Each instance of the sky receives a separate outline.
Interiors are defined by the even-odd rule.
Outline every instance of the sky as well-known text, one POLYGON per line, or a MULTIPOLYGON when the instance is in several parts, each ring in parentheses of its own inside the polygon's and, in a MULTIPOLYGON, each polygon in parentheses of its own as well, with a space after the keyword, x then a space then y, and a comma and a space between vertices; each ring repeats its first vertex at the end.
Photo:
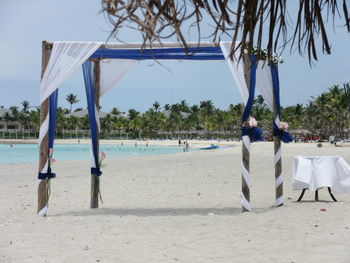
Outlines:
MULTIPOLYGON (((1 0, 0 17, 0 52, 2 60, 0 64, 0 88, 2 92, 0 99, 0 105, 7 107, 14 105, 20 106, 22 100, 28 100, 32 106, 37 106, 39 102, 39 97, 41 62, 41 41, 106 41, 112 28, 101 12, 100 0, 17 0, 1 0)), ((203 100, 212 100, 217 108, 226 109, 229 104, 241 103, 241 99, 225 61, 192 61, 180 62, 176 61, 164 62, 160 65, 151 61, 142 61, 133 69, 110 91, 101 100, 102 111, 110 111, 114 106, 123 111, 133 108, 140 111, 144 111, 151 107, 155 101, 159 101, 161 105, 175 103, 185 99, 189 104, 198 104, 203 100)), ((319 59, 311 68, 306 55, 302 56, 295 52, 291 53, 289 47, 281 54, 285 62, 279 66, 280 76, 281 100, 282 107, 300 103, 305 104, 311 100, 311 96, 316 96, 324 92, 332 85, 350 82, 350 34, 336 22, 335 28, 337 33, 331 31, 329 36, 332 47, 332 55, 324 55, 319 51, 319 59)), ((59 106, 70 107, 65 98, 69 92, 78 95, 79 103, 73 107, 86 107, 83 78, 81 67, 59 88, 59 106)), ((125 30, 120 37, 125 41, 136 42, 141 40, 138 32, 131 30, 125 30)), ((208 25, 203 32, 210 30, 208 25)))

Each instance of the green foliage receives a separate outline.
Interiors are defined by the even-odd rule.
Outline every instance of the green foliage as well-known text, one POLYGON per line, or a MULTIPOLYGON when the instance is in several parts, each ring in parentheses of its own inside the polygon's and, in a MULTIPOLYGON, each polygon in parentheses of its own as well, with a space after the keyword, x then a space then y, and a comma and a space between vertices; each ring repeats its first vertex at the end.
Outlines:
MULTIPOLYGON (((209 137, 218 136, 224 138, 236 136, 240 138, 241 118, 244 108, 243 104, 230 104, 226 110, 218 109, 211 100, 200 101, 199 105, 190 105, 183 100, 171 105, 165 104, 162 108, 160 102, 155 102, 146 112, 142 113, 134 109, 129 109, 127 116, 117 108, 114 108, 100 120, 102 137, 110 133, 126 135, 130 138, 139 138, 143 137, 162 138, 177 134, 188 137, 209 137)), ((298 104, 281 108, 281 120, 288 122, 290 131, 301 130, 308 130, 312 135, 326 137, 333 135, 340 137, 348 137, 348 133, 350 121, 350 83, 341 85, 334 85, 325 92, 310 100, 306 105, 298 104)), ((9 111, 4 114, 3 121, 8 124, 12 122, 20 122, 20 127, 38 132, 39 128, 40 109, 30 110, 26 107, 29 103, 21 103, 24 109, 20 112, 16 106, 11 107, 9 111)), ((65 130, 70 130, 77 134, 81 131, 89 132, 89 120, 87 115, 78 118, 70 114, 70 110, 59 107, 57 111, 56 134, 61 137, 65 130)), ((251 114, 258 122, 258 126, 271 133, 272 119, 272 114, 261 95, 258 95, 254 101, 251 114)))
POLYGON ((80 101, 77 99, 77 95, 75 95, 71 93, 72 94, 68 94, 66 98, 66 100, 70 105, 70 111, 68 112, 72 112, 72 105, 80 101))

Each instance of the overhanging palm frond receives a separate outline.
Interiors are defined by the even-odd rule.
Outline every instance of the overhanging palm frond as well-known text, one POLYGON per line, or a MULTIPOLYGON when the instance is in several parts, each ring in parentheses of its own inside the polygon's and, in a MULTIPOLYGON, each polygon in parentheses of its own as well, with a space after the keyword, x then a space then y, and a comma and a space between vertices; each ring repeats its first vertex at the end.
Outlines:
POLYGON ((260 49, 266 49, 270 60, 278 47, 283 47, 291 40, 292 46, 297 46, 300 53, 306 50, 310 61, 317 60, 317 39, 320 39, 323 53, 331 54, 331 48, 326 27, 329 17, 334 18, 339 15, 344 22, 344 26, 350 33, 350 21, 347 0, 299 0, 296 18, 291 17, 290 21, 296 21, 291 36, 288 36, 287 16, 292 13, 285 0, 166 0, 102 0, 102 8, 113 27, 111 35, 117 37, 121 27, 130 27, 138 30, 141 34, 145 45, 154 43, 175 36, 182 45, 187 49, 187 40, 184 33, 187 29, 183 25, 188 23, 197 29, 198 43, 201 39, 201 23, 204 15, 208 15, 213 24, 211 35, 213 41, 220 40, 223 34, 229 35, 232 40, 231 57, 236 49, 240 49, 242 55, 245 48, 250 54, 254 46, 260 49), (240 44, 236 45, 236 40, 240 40, 240 44), (342 4, 341 11, 338 6, 342 4))

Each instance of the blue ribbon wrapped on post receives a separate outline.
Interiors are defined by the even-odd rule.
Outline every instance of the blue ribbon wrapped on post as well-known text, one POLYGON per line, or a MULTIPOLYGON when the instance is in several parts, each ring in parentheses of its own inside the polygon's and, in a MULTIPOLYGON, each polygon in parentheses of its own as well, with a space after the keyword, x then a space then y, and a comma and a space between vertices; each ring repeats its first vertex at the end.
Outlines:
POLYGON ((286 131, 282 129, 280 129, 276 127, 274 127, 273 131, 273 135, 275 136, 279 136, 282 142, 283 141, 284 143, 288 143, 293 141, 293 138, 291 134, 290 134, 286 131))
POLYGON ((38 179, 42 180, 47 179, 45 178, 51 179, 56 177, 56 174, 51 172, 51 167, 49 167, 47 173, 43 173, 39 172, 38 175, 38 179))
MULTIPOLYGON (((58 89, 57 89, 50 95, 49 100, 49 119, 48 140, 48 151, 49 153, 51 148, 52 150, 54 146, 54 141, 56 122, 57 113, 58 93, 58 89)), ((49 163, 48 166, 47 173, 43 173, 39 172, 38 175, 38 179, 43 180, 47 178, 50 179, 57 177, 55 173, 52 173, 51 168, 49 163)), ((47 157, 51 159, 52 156, 47 157)))
POLYGON ((252 142, 261 141, 265 140, 264 139, 263 135, 262 137, 263 131, 261 128, 255 127, 243 127, 241 128, 242 134, 242 136, 248 135, 251 141, 252 142))
POLYGON ((102 175, 102 171, 98 168, 91 168, 91 174, 96 174, 94 175, 101 176, 102 175))
MULTIPOLYGON (((280 97, 279 92, 279 85, 278 68, 276 63, 274 63, 270 65, 271 74, 273 86, 273 92, 275 100, 277 111, 277 115, 279 119, 281 115, 280 97)), ((274 121, 273 123, 273 135, 275 136, 279 136, 281 140, 285 143, 289 143, 289 142, 293 141, 293 137, 286 131, 277 127, 276 123, 274 121)))
MULTIPOLYGON (((252 55, 250 58, 251 62, 250 73, 250 79, 249 94, 247 102, 244 110, 242 116, 242 124, 245 125, 245 122, 249 120, 249 116, 254 102, 254 99, 256 80, 257 55, 252 55)), ((263 141, 264 139, 262 135, 263 132, 262 129, 258 128, 254 126, 252 127, 242 126, 241 130, 242 134, 242 136, 249 136, 251 142, 259 141, 263 141)))
POLYGON ((84 79, 86 91, 88 108, 88 113, 91 132, 93 159, 96 168, 92 167, 91 170, 91 174, 94 174, 101 177, 102 173, 100 170, 99 165, 98 159, 99 161, 98 146, 98 128, 95 109, 95 103, 94 90, 92 74, 92 62, 90 61, 86 61, 83 65, 83 69, 84 79))

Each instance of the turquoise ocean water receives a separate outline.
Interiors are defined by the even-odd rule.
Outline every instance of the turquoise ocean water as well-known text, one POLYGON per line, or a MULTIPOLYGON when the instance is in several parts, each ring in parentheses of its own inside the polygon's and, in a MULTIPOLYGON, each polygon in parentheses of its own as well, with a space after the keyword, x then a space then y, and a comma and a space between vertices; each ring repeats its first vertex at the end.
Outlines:
MULTIPOLYGON (((183 151, 183 147, 169 146, 136 146, 138 147, 127 145, 122 146, 120 145, 100 145, 100 150, 106 153, 107 158, 119 158, 131 156, 163 154, 178 153, 183 151)), ((38 144, 13 144, 12 147, 7 144, 0 144, 0 164, 20 163, 27 162, 38 162, 38 144)), ((53 147, 55 151, 53 156, 58 162, 62 160, 90 160, 90 145, 84 144, 57 144, 53 147)))

